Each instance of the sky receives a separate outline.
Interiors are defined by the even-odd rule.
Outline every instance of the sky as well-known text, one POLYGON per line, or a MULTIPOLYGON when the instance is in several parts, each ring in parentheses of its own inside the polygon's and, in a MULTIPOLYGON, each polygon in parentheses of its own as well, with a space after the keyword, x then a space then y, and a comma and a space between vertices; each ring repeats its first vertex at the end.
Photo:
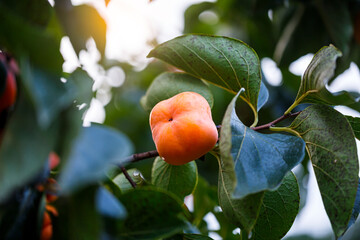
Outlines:
MULTIPOLYGON (((107 22, 108 28, 106 54, 107 58, 130 62, 138 70, 142 70, 151 61, 145 57, 153 47, 154 40, 159 43, 169 40, 182 34, 183 28, 183 14, 188 6, 203 1, 197 0, 155 0, 150 3, 146 0, 111 0, 107 8, 106 8, 103 0, 72 0, 74 5, 88 3, 96 7, 107 22)), ((87 43, 88 51, 82 51, 78 60, 69 40, 66 36, 61 42, 61 51, 65 60, 63 68, 65 72, 73 72, 81 63, 84 67, 95 80, 93 89, 98 91, 96 98, 91 102, 91 106, 85 117, 84 125, 88 125, 92 122, 102 123, 105 118, 104 106, 111 100, 111 87, 119 87, 127 78, 121 68, 116 67, 106 71, 96 62, 101 58, 92 40, 87 43)), ((289 236, 307 232, 315 237, 321 237, 331 233, 331 226, 324 209, 312 167, 309 166, 310 174, 309 182, 299 184, 308 184, 309 190, 307 197, 307 204, 297 218, 288 235, 289 236)), ((328 90, 335 92, 343 90, 350 90, 360 92, 360 72, 356 64, 352 63, 349 69, 335 79, 331 86, 327 86, 328 90)), ((261 65, 266 77, 272 85, 277 86, 281 85, 282 77, 280 71, 270 58, 261 59, 261 65)), ((309 53, 290 65, 290 71, 295 74, 301 76, 314 55, 309 53)), ((344 114, 360 117, 360 113, 339 105, 336 109, 344 114)), ((210 12, 200 15, 200 20, 211 21, 215 23, 217 19, 215 14, 210 12)), ((214 217, 210 214, 205 217, 212 229, 216 230, 218 225, 214 217)), ((214 240, 221 239, 216 233, 211 235, 214 240)), ((360 144, 357 140, 359 157, 360 149, 360 144)), ((191 198, 187 198, 189 205, 191 205, 191 198)), ((295 171, 302 171, 298 167, 295 171)))

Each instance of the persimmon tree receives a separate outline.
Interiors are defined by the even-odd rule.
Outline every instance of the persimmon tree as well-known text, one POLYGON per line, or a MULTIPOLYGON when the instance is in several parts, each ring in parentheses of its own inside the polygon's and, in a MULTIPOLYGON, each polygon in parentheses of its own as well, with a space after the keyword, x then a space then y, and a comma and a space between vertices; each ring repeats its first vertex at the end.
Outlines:
MULTIPOLYGON (((282 239, 290 229, 301 208, 300 197, 301 186, 292 170, 297 166, 311 162, 326 211, 336 238, 350 239, 358 234, 358 218, 360 202, 359 177, 359 164, 355 138, 360 139, 360 118, 342 115, 332 106, 344 105, 360 112, 359 93, 345 92, 331 93, 326 87, 341 70, 336 70, 338 62, 345 69, 359 48, 357 34, 346 32, 347 42, 340 37, 328 41, 312 51, 317 51, 300 80, 282 70, 287 83, 275 91, 264 79, 258 54, 263 57, 274 51, 280 66, 289 66, 292 44, 283 51, 274 44, 263 45, 251 28, 246 29, 252 47, 238 39, 210 34, 187 34, 158 45, 147 56, 155 60, 143 72, 134 72, 128 64, 108 61, 104 55, 106 27, 105 22, 95 9, 87 5, 73 6, 70 1, 56 1, 53 7, 46 1, 0 1, 0 58, 1 126, 2 136, 0 150, 0 239, 211 239, 208 232, 216 232, 224 239, 282 239), (149 121, 150 112, 156 104, 184 92, 194 92, 202 95, 209 105, 218 129, 218 141, 210 151, 199 158, 182 165, 172 165, 162 159, 152 142, 149 121), (107 118, 104 124, 93 124, 89 127, 82 127, 83 115, 94 96, 92 89, 93 80, 85 70, 80 67, 70 74, 62 71, 63 59, 59 51, 61 38, 68 36, 77 55, 86 47, 86 42, 91 36, 102 56, 100 63, 105 70, 114 66, 121 66, 127 73, 126 83, 114 92, 113 100, 106 108, 107 118), (208 213, 213 213, 221 227, 217 230, 209 229, 204 218, 208 213), (291 102, 281 100, 278 93, 295 87, 298 94, 290 94, 291 102), (276 116, 270 115, 268 109, 286 105, 276 116), (240 235, 233 231, 240 227, 240 235)), ((275 12, 280 7, 272 0, 268 5, 260 2, 241 7, 234 4, 234 8, 225 7, 218 3, 207 3, 188 8, 186 21, 200 9, 221 9, 230 13, 257 6, 259 16, 267 16, 269 8, 275 12)), ((314 12, 314 6, 293 1, 288 14, 298 11, 290 26, 302 23, 305 12, 314 12)), ((358 16, 341 3, 334 1, 324 9, 318 0, 316 8, 324 10, 321 16, 333 16, 336 5, 347 16, 358 16)), ((303 54, 312 44, 306 42, 295 54, 303 54)), ((290 32, 289 27, 281 27, 291 38, 301 30, 290 32)), ((224 14, 222 20, 233 23, 233 14, 224 14)), ((329 31, 337 36, 342 30, 334 25, 329 31)), ((259 28, 270 32, 269 21, 265 21, 259 28)), ((344 25, 352 24, 351 19, 345 18, 344 25)), ((320 35, 334 36, 323 31, 320 35)), ((250 22, 252 16, 244 14, 250 22)), ((191 28, 186 24, 185 32, 191 28)))

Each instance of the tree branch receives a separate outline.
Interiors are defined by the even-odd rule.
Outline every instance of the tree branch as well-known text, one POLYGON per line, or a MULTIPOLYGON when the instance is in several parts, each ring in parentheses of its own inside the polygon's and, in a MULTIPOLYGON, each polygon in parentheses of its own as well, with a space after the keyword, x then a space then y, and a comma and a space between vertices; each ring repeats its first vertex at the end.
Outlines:
POLYGON ((159 156, 159 152, 158 154, 157 150, 151 150, 153 151, 149 151, 141 153, 136 153, 122 160, 124 161, 121 162, 128 163, 132 163, 137 162, 144 159, 151 158, 159 156))
POLYGON ((122 171, 126 178, 129 182, 133 188, 136 188, 136 184, 130 176, 127 171, 125 167, 121 166, 123 167, 120 167, 122 171))
POLYGON ((257 131, 261 130, 268 129, 278 123, 288 118, 296 116, 300 114, 300 111, 298 112, 286 114, 271 122, 257 127, 251 127, 251 129, 257 131))

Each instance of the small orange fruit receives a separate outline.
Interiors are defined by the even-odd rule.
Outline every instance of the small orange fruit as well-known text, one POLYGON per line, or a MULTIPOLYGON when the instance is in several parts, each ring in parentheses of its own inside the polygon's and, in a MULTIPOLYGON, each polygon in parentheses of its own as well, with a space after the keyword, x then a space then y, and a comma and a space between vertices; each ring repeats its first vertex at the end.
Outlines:
POLYGON ((199 94, 194 92, 183 92, 168 99, 160 102, 155 105, 150 114, 150 124, 153 138, 159 155, 168 163, 174 165, 181 165, 197 159, 212 149, 218 140, 218 134, 216 126, 212 119, 210 106, 205 98, 199 94))

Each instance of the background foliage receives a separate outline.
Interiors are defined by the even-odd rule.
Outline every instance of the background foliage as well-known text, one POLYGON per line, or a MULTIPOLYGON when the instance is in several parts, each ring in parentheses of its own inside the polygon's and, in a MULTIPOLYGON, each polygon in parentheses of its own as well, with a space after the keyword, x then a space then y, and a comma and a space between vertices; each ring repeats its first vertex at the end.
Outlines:
MULTIPOLYGON (((284 114, 289 107, 301 102, 346 105, 355 110, 360 111, 359 93, 347 92, 341 95, 328 93, 324 84, 331 84, 334 78, 346 70, 352 61, 360 67, 360 2, 356 0, 331 1, 225 0, 196 4, 186 9, 184 33, 196 33, 228 36, 224 38, 199 35, 186 35, 160 45, 148 54, 168 63, 153 60, 143 71, 135 71, 128 63, 111 61, 105 57, 106 35, 106 22, 96 9, 88 5, 73 6, 70 1, 55 1, 54 7, 46 0, 2 0, 0 4, 0 50, 9 54, 17 62, 20 72, 16 77, 18 90, 16 104, 0 114, 3 136, 0 149, 0 239, 22 239, 26 237, 40 238, 44 213, 50 204, 57 209, 58 215, 52 213, 53 239, 209 239, 208 232, 215 232, 224 239, 240 239, 234 229, 242 227, 242 238, 262 239, 267 236, 271 239, 280 239, 286 234, 299 210, 299 195, 302 202, 307 194, 301 182, 308 177, 306 168, 308 161, 312 161, 325 206, 337 238, 346 231, 342 239, 356 239, 359 234, 359 214, 358 166, 354 137, 359 138, 360 118, 345 117, 328 106, 313 105, 298 115, 292 123, 287 122, 271 130, 284 132, 268 135, 269 131, 256 132, 249 127, 267 123, 284 114), (149 159, 129 164, 125 162, 128 155, 154 149, 148 122, 148 111, 159 101, 184 90, 192 90, 204 95, 212 107, 213 120, 222 127, 220 146, 204 158, 180 167, 166 165, 158 159, 149 159), (99 63, 105 70, 117 65, 125 71, 126 81, 121 87, 112 89, 112 100, 105 106, 106 116, 104 124, 83 128, 83 117, 96 93, 92 89, 94 81, 81 66, 72 73, 63 72, 63 58, 59 51, 61 39, 67 35, 77 55, 85 49, 88 38, 93 38, 101 56, 99 63), (231 151, 240 142, 250 138, 270 142, 287 142, 270 146, 260 141, 248 142, 245 154, 253 147, 260 147, 263 154, 277 151, 283 154, 270 157, 266 179, 245 175, 247 166, 261 176, 261 169, 250 165, 252 161, 261 161, 265 156, 257 156, 251 161, 234 164, 231 151), (274 59, 283 75, 281 86, 275 87, 269 84, 261 72, 260 61, 265 57, 274 59), (289 64, 309 52, 314 53, 320 50, 302 79, 289 71, 289 64), (211 212, 220 224, 220 230, 209 230, 204 216, 211 212), (205 11, 212 11, 220 19, 215 23, 199 20, 199 15, 205 11), (60 155, 60 165, 50 171, 48 163, 50 151, 60 155), (121 171, 113 165, 125 166, 138 188, 133 189, 121 171), (294 175, 288 171, 301 162, 304 167, 304 174, 294 175), (184 197, 192 192, 194 208, 189 210, 184 203, 184 197), (47 182, 52 176, 59 182, 55 187, 47 182), (47 195, 59 196, 53 203, 46 200, 47 195), (251 77, 235 81, 234 76, 243 76, 250 73, 251 77), (173 65, 187 73, 174 73, 173 65), (312 90, 319 91, 312 95, 301 96, 312 90), (333 158, 337 161, 328 164, 326 158, 333 158), (239 63, 237 53, 245 60, 239 63), (239 92, 241 101, 233 97, 239 92), (249 189, 240 186, 245 182, 249 189), (214 61, 225 56, 226 60, 214 61), (191 54, 197 52, 200 58, 191 54)), ((1 93, 10 67, 1 62, 1 93)), ((302 110, 308 105, 299 105, 295 110, 302 110)), ((312 238, 299 235, 298 239, 312 238)))

